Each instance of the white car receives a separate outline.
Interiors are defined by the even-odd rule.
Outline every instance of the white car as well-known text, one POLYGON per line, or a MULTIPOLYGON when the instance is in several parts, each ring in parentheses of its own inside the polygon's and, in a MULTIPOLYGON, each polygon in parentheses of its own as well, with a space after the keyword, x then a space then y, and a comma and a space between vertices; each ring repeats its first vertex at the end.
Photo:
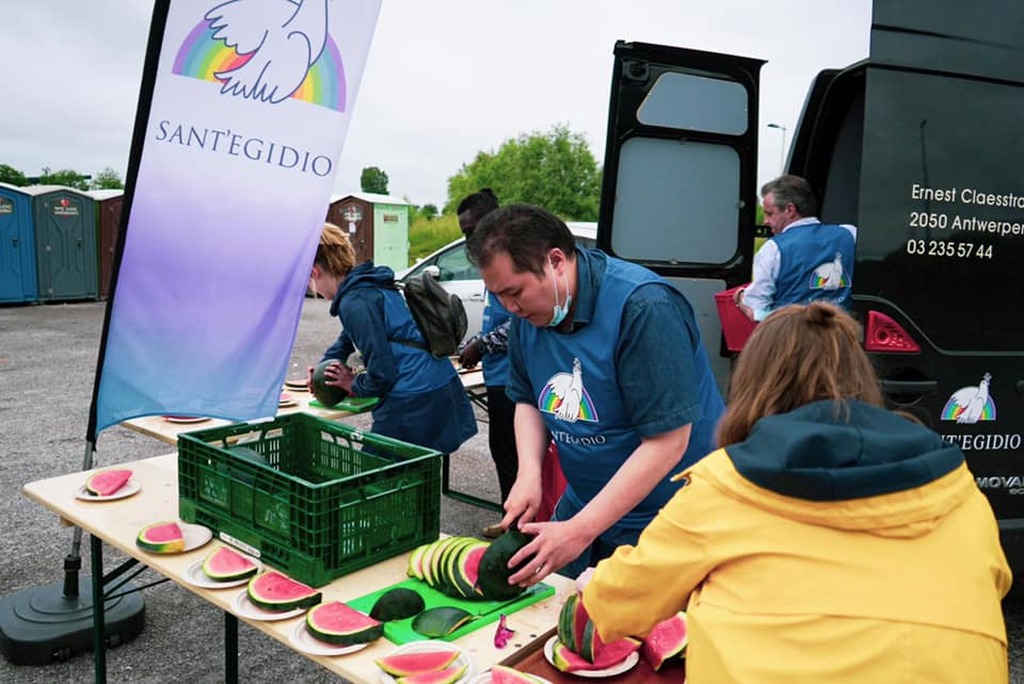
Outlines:
MULTIPOLYGON (((419 261, 411 267, 395 275, 396 279, 400 281, 407 277, 427 272, 432 274, 448 292, 453 293, 461 299, 466 310, 468 322, 467 338, 478 333, 481 328, 483 311, 485 300, 485 287, 477 269, 470 261, 468 257, 464 238, 459 238, 419 261)), ((596 247, 597 224, 592 222, 571 222, 567 224, 583 247, 596 247)))

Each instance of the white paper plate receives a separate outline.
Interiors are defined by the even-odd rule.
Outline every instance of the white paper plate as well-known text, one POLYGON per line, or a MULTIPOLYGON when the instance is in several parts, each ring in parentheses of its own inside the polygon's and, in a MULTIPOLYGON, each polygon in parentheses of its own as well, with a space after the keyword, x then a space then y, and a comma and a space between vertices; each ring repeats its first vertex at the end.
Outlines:
MULTIPOLYGON (((460 654, 451 665, 466 666, 466 671, 457 682, 470 682, 474 676, 475 668, 464 649, 450 643, 432 640, 408 643, 387 654, 386 657, 405 653, 423 653, 439 651, 456 651, 460 654)), ((382 670, 379 670, 381 684, 396 684, 396 679, 382 670)))
POLYGON ((201 525, 185 523, 181 521, 177 521, 185 543, 184 548, 179 551, 155 551, 148 549, 143 549, 148 553, 169 555, 170 554, 185 553, 200 548, 212 539, 212 530, 201 525))
POLYGON ((289 636, 289 641, 297 650, 307 654, 321 656, 337 656, 352 653, 366 648, 369 644, 365 643, 348 646, 337 646, 318 640, 307 631, 305 619, 297 623, 289 636))
POLYGON ((180 424, 187 424, 203 422, 210 420, 210 418, 198 416, 194 417, 184 416, 163 416, 163 418, 166 422, 180 424))
MULTIPOLYGON (((211 589, 219 589, 236 587, 248 583, 252 576, 239 579, 223 581, 217 581, 212 579, 205 574, 202 568, 205 559, 202 559, 189 566, 184 575, 183 579, 188 583, 194 586, 211 589)), ((262 569, 262 564, 258 560, 249 558, 257 565, 257 575, 262 569)))
POLYGON ((247 590, 243 590, 232 600, 232 607, 239 616, 258 621, 275 621, 287 619, 300 615, 305 612, 305 608, 297 608, 286 611, 270 611, 264 610, 258 607, 251 602, 248 597, 247 590))
POLYGON ((297 401, 293 399, 286 401, 279 401, 278 408, 286 408, 293 407, 298 405, 297 401))
POLYGON ((101 496, 94 495, 89 492, 85 485, 82 485, 76 493, 76 498, 81 500, 98 502, 107 501, 111 501, 129 497, 139 492, 141 488, 139 484, 130 478, 126 483, 112 494, 101 496))
MULTIPOLYGON (((639 653, 634 651, 622 661, 605 669, 595 670, 576 670, 571 673, 573 675, 586 678, 603 678, 615 676, 626 672, 635 666, 639 660, 639 653)), ((544 645, 544 656, 552 666, 554 666, 553 653, 554 644, 558 639, 557 635, 550 638, 544 645)))

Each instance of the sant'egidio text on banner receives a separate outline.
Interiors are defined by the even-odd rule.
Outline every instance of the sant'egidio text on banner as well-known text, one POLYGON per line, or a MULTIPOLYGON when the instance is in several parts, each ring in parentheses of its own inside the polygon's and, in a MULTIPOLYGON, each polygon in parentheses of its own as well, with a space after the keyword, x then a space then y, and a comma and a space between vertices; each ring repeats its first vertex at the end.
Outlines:
POLYGON ((135 416, 174 413, 244 420, 274 415, 295 336, 313 257, 331 194, 334 176, 380 7, 380 0, 280 0, 276 2, 175 0, 169 8, 110 317, 96 404, 98 431, 135 416))

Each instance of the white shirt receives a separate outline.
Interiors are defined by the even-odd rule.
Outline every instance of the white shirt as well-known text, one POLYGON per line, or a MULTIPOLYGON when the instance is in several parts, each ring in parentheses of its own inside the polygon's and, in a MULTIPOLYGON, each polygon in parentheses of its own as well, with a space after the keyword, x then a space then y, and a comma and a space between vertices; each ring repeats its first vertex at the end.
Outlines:
MULTIPOLYGON (((752 272, 753 279, 750 285, 744 289, 741 300, 744 305, 752 309, 755 321, 761 321, 771 312, 780 268, 781 256, 777 245, 774 240, 767 240, 754 257, 752 272)), ((805 217, 792 222, 783 229, 780 234, 799 226, 822 223, 817 217, 805 217)), ((842 223, 841 227, 849 231, 856 241, 857 231, 855 226, 842 223)))

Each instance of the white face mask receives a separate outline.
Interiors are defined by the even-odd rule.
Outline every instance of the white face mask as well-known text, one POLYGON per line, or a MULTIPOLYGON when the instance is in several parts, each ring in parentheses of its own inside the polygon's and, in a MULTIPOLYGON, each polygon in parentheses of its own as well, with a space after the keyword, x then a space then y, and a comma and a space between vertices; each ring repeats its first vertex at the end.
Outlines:
POLYGON ((554 271, 553 265, 549 259, 548 263, 550 268, 555 287, 553 312, 551 320, 547 323, 547 327, 556 327, 562 323, 568 314, 572 301, 572 297, 569 293, 569 285, 567 277, 563 271, 562 275, 565 287, 566 295, 564 304, 560 306, 558 303, 558 291, 557 276, 554 271))

